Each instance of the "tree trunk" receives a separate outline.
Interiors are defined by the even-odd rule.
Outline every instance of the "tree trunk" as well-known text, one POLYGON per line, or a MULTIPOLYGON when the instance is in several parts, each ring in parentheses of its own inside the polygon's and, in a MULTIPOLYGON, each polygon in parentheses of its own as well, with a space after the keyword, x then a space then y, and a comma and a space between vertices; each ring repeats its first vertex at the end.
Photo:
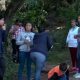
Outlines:
POLYGON ((5 12, 4 17, 6 22, 7 22, 13 17, 16 12, 21 6, 21 4, 22 6, 25 0, 12 0, 8 7, 7 6, 7 10, 5 12))

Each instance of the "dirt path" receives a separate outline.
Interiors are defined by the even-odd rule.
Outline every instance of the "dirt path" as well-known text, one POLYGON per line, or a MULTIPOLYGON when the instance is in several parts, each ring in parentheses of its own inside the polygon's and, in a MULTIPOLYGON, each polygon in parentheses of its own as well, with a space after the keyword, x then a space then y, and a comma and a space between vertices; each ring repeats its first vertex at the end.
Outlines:
MULTIPOLYGON (((47 80, 47 75, 46 74, 42 74, 41 79, 42 80, 47 80)), ((70 76, 69 80, 80 80, 80 79, 76 79, 71 76, 70 76)), ((16 75, 15 75, 12 80, 18 80, 16 75)), ((23 80, 26 80, 26 78, 27 77, 23 76, 23 80)), ((32 80, 33 80, 33 79, 32 78, 32 80)))
MULTIPOLYGON (((42 80, 47 80, 47 73, 53 66, 54 65, 45 64, 45 66, 42 72, 41 79, 42 80)), ((80 79, 76 79, 73 77, 73 73, 70 73, 70 77, 69 80, 80 80, 80 79)), ((12 80, 18 80, 17 77, 16 73, 15 73, 12 80)), ((26 80, 26 78, 27 77, 23 76, 23 80, 26 80)), ((32 80, 33 80, 33 79, 32 78, 32 80)))

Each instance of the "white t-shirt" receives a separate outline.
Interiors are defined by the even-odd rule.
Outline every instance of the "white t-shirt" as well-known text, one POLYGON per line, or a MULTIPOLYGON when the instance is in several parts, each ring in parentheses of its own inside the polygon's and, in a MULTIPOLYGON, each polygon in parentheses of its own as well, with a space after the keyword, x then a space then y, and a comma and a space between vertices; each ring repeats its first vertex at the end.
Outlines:
POLYGON ((73 27, 69 30, 67 37, 66 42, 68 45, 68 47, 77 47, 78 46, 77 39, 74 38, 74 36, 78 34, 78 31, 79 27, 77 26, 73 27))

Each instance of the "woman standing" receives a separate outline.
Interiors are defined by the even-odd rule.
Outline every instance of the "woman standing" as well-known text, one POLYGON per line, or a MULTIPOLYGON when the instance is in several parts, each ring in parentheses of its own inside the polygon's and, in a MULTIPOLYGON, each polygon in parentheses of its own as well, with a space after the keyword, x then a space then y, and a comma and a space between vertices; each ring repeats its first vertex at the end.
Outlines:
POLYGON ((52 42, 50 37, 48 33, 48 31, 47 33, 43 27, 39 27, 41 28, 38 28, 38 32, 40 33, 36 33, 33 40, 33 45, 31 51, 31 57, 33 61, 35 64, 35 76, 34 80, 41 80, 40 77, 42 68, 43 68, 46 58, 47 54, 48 56, 48 51, 49 51, 52 45, 52 42))
POLYGON ((68 33, 66 43, 68 44, 69 50, 71 55, 72 65, 73 68, 71 69, 75 70, 76 69, 77 57, 77 45, 78 47, 77 39, 74 38, 74 36, 78 34, 78 30, 79 28, 80 27, 76 26, 76 22, 73 18, 73 20, 71 20, 71 28, 68 33))
POLYGON ((34 34, 32 31, 31 33, 32 29, 32 24, 29 22, 25 24, 25 32, 20 33, 17 38, 17 42, 16 40, 17 45, 19 45, 19 52, 20 50, 19 55, 19 63, 18 76, 18 80, 22 80, 22 74, 25 62, 27 59, 27 66, 26 64, 27 68, 27 80, 32 80, 30 79, 31 77, 31 64, 30 51, 30 47, 32 46, 34 34))

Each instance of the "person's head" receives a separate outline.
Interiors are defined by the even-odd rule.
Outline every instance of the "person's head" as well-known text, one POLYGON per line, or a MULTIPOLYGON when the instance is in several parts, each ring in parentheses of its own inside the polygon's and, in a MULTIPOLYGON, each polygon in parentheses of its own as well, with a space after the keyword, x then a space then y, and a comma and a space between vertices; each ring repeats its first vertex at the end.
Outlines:
POLYGON ((19 25, 20 21, 18 19, 15 21, 15 25, 19 25))
POLYGON ((38 27, 38 32, 40 33, 45 31, 45 28, 43 27, 38 27))
POLYGON ((31 22, 26 22, 24 26, 25 30, 25 31, 32 32, 33 29, 32 24, 31 22))
POLYGON ((66 72, 68 68, 68 65, 65 63, 61 63, 59 67, 59 68, 62 72, 66 72))
POLYGON ((0 27, 4 26, 4 19, 1 19, 0 22, 0 27))
POLYGON ((71 25, 72 27, 76 26, 76 20, 74 19, 71 20, 71 25))
POLYGON ((18 26, 21 27, 24 25, 20 22, 18 26))
POLYGON ((78 16, 77 20, 80 24, 80 16, 78 16))

